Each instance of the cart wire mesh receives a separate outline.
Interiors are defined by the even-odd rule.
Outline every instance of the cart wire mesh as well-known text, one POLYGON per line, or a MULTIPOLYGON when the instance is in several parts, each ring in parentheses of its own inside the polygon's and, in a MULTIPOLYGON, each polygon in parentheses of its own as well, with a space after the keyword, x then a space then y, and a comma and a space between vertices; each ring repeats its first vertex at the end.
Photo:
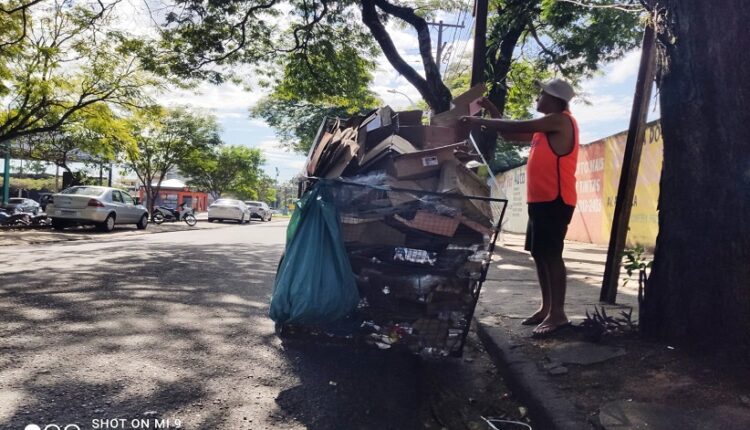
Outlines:
MULTIPOLYGON (((348 324, 357 328, 353 333, 346 331, 347 337, 383 349, 406 349, 419 354, 433 356, 461 356, 482 286, 486 278, 507 205, 507 199, 454 192, 439 192, 391 186, 386 173, 375 171, 364 175, 343 179, 308 178, 302 189, 309 189, 315 182, 332 190, 334 204, 339 214, 341 235, 353 270, 361 298, 356 314, 348 324)), ((335 329, 317 328, 305 332, 327 333, 331 337, 335 329)), ((299 333, 299 326, 290 329, 299 333)))

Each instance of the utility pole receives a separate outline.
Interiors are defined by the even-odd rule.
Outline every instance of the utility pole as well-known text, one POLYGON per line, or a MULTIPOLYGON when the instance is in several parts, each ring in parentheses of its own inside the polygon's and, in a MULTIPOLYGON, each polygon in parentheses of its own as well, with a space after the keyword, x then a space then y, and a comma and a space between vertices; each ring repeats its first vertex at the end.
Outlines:
POLYGON ((7 203, 9 199, 10 177, 10 171, 11 149, 11 144, 10 140, 6 140, 6 144, 4 161, 3 186, 3 204, 7 203))
POLYGON ((488 7, 488 0, 475 0, 474 9, 475 23, 474 43, 471 82, 471 87, 484 81, 484 73, 486 53, 486 38, 488 7))
POLYGON ((442 40, 443 28, 464 28, 463 24, 460 25, 456 24, 445 24, 442 20, 436 23, 434 22, 428 22, 428 25, 434 26, 438 26, 438 35, 436 55, 436 63, 439 69, 441 64, 442 54, 444 48, 447 43, 443 43, 442 40))

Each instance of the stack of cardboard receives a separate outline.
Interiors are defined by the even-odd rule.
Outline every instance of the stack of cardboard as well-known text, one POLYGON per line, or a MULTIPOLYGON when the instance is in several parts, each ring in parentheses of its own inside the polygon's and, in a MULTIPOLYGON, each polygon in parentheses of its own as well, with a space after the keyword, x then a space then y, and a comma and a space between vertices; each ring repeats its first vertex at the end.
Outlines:
POLYGON ((459 117, 477 112, 476 100, 484 93, 484 86, 478 86, 455 98, 451 110, 432 117, 429 125, 422 124, 422 111, 395 112, 386 106, 366 115, 343 120, 329 120, 324 123, 309 154, 306 170, 309 176, 324 178, 344 178, 337 186, 337 202, 341 215, 342 233, 363 299, 361 308, 370 341, 384 349, 398 343, 407 345, 415 351, 448 354, 461 347, 476 298, 476 285, 486 267, 486 246, 493 232, 492 212, 487 201, 470 197, 489 197, 490 191, 485 181, 465 165, 478 157, 468 140, 468 131, 459 124, 459 117))

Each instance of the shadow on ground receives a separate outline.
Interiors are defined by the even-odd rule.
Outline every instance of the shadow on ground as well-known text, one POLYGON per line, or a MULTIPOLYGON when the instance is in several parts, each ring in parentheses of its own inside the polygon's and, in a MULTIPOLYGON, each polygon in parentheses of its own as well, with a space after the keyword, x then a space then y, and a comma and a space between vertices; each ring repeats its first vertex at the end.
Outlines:
POLYGON ((138 418, 151 411, 165 416, 177 411, 192 419, 189 428, 217 428, 233 404, 238 407, 255 392, 262 392, 263 401, 257 402, 260 409, 272 409, 267 386, 256 390, 252 381, 286 377, 272 326, 266 316, 276 263, 282 246, 213 245, 209 247, 151 245, 138 250, 137 241, 107 245, 92 251, 81 251, 79 247, 58 247, 62 254, 69 248, 72 254, 51 256, 45 251, 24 260, 24 267, 5 268, 0 280, 0 428, 20 428, 32 421, 44 421, 88 423, 95 418, 138 418), (219 403, 210 405, 200 402, 209 398, 219 403))
MULTIPOLYGON (((503 389, 492 365, 477 358, 468 368, 464 361, 429 362, 407 354, 301 341, 279 341, 267 313, 277 261, 283 249, 282 245, 238 244, 143 243, 139 238, 92 245, 61 245, 24 256, 22 265, 0 267, 0 429, 18 429, 30 423, 77 423, 83 428, 93 428, 94 419, 179 419, 185 429, 273 429, 277 428, 340 429, 422 429, 427 421, 435 428, 464 428, 481 414, 497 416, 503 389), (477 398, 498 389, 485 404, 477 398)), ((481 351, 468 352, 470 357, 481 355, 481 351)))

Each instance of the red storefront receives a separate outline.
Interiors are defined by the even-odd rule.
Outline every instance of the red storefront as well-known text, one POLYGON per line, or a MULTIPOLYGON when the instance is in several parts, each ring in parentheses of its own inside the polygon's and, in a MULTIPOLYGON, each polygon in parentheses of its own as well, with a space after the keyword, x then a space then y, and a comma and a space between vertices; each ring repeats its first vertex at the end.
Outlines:
MULTIPOLYGON (((186 207, 191 207, 197 212, 202 212, 206 211, 209 203, 209 197, 206 192, 192 191, 184 182, 177 179, 169 179, 162 182, 160 189, 155 202, 156 206, 176 207, 184 202, 186 207)), ((139 190, 139 196, 141 201, 145 201, 145 187, 141 186, 139 190)))

